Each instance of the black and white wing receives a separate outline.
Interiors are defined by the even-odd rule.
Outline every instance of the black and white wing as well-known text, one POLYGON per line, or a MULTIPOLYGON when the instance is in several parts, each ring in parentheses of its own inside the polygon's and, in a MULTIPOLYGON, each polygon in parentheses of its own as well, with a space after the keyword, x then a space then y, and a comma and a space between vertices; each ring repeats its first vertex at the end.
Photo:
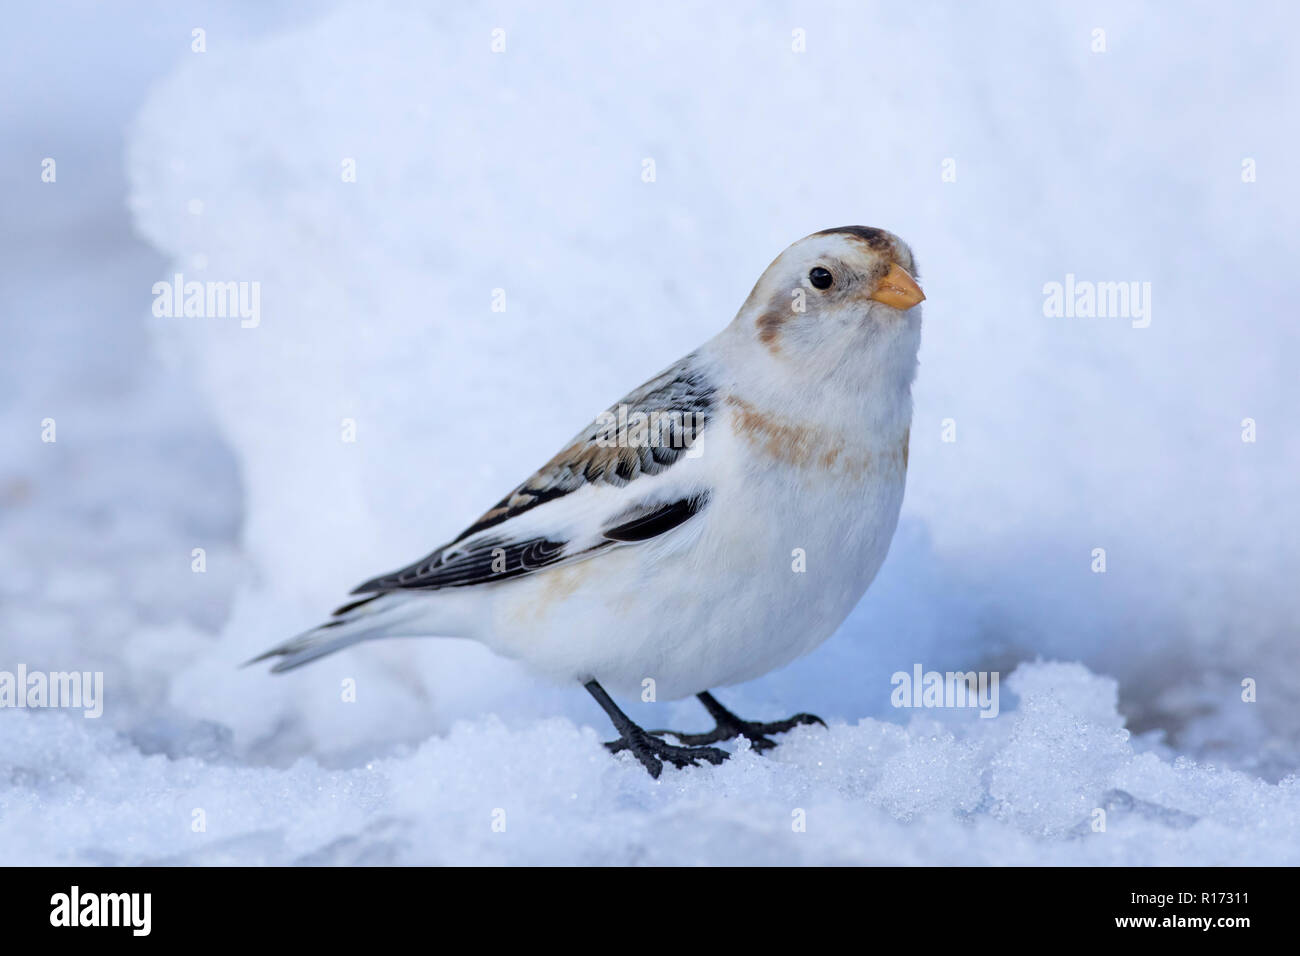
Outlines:
MULTIPOLYGON (((353 594, 377 594, 406 590, 433 590, 498 582, 586 557, 608 548, 647 541, 680 526, 707 506, 710 489, 696 477, 668 480, 670 470, 679 465, 714 414, 716 388, 693 354, 638 388, 583 430, 560 452, 484 514, 454 540, 412 565, 367 581, 354 590, 353 594)), ((337 611, 342 614, 373 598, 365 598, 337 611)))

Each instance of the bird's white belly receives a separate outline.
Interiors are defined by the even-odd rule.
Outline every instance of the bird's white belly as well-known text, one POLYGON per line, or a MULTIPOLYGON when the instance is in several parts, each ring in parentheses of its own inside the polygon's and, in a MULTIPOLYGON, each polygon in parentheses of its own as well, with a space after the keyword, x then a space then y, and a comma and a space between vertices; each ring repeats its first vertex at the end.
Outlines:
POLYGON ((652 680, 656 699, 673 699, 760 676, 813 649, 831 635, 860 599, 882 564, 897 521, 905 483, 906 431, 899 441, 828 464, 777 464, 735 476, 724 495, 715 495, 704 512, 657 540, 607 551, 594 558, 532 574, 498 590, 485 632, 476 636, 498 652, 518 658, 539 671, 561 680, 598 680, 611 691, 640 694, 652 680))

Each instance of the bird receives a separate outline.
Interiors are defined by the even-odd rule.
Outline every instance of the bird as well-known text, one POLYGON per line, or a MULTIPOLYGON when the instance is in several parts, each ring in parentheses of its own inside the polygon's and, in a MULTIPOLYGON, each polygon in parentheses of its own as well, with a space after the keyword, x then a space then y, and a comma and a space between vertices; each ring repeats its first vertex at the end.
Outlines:
POLYGON ((818 231, 791 244, 765 269, 729 326, 602 412, 556 454, 453 539, 411 565, 364 582, 330 619, 247 662, 276 659, 272 672, 288 671, 362 641, 395 636, 468 637, 548 678, 584 687, 609 717, 619 737, 605 745, 614 753, 629 751, 655 779, 666 761, 677 768, 723 762, 730 754, 712 744, 743 736, 760 753, 776 745, 771 736, 822 720, 807 712, 769 723, 746 721, 723 706, 710 690, 755 679, 811 651, 832 635, 870 586, 886 556, 904 497, 924 295, 909 245, 884 229, 850 225, 818 231), (648 731, 631 720, 608 693, 639 694, 652 685, 655 699, 698 698, 716 724, 709 732, 648 731))

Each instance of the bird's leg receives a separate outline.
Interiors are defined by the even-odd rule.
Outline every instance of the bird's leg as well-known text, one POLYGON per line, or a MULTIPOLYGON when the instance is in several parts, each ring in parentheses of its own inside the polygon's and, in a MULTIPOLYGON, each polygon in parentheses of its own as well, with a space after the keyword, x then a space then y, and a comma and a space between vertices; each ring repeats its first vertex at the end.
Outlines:
POLYGON ((825 726, 824 720, 812 714, 801 713, 784 720, 766 723, 745 721, 727 709, 707 691, 696 695, 715 720, 716 725, 713 731, 699 734, 683 734, 672 731, 654 731, 655 734, 670 733, 683 744, 692 745, 710 744, 740 736, 749 739, 754 750, 761 752, 775 747, 776 743, 766 735, 785 732, 799 725, 816 723, 825 726))
POLYGON ((615 753, 628 748, 645 767, 652 777, 658 778, 662 770, 662 761, 666 760, 679 768, 704 760, 717 765, 729 757, 728 752, 710 747, 691 747, 671 745, 651 735, 632 721, 612 700, 606 692, 594 679, 584 685, 608 715, 620 736, 619 740, 606 743, 606 747, 615 753))

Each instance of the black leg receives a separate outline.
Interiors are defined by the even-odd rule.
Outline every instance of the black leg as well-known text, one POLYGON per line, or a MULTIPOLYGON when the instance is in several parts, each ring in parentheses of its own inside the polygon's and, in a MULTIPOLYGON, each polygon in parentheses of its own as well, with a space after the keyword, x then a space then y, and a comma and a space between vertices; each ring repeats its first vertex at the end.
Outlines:
POLYGON ((685 745, 709 744, 741 736, 747 737, 756 751, 761 752, 776 747, 776 743, 765 735, 785 732, 796 726, 815 723, 825 726, 824 721, 812 714, 801 713, 785 720, 767 723, 745 721, 724 707, 719 701, 706 691, 698 694, 698 698, 714 719, 716 725, 713 731, 700 734, 683 734, 672 731, 653 731, 657 734, 670 733, 685 745))
POLYGON ((657 779, 662 771, 662 761, 666 760, 679 768, 704 760, 714 764, 719 764, 730 756, 725 751, 710 747, 693 747, 673 746, 649 734, 630 719, 614 702, 596 681, 592 680, 584 685, 608 715, 621 739, 605 744, 614 753, 629 748, 652 776, 657 779))

